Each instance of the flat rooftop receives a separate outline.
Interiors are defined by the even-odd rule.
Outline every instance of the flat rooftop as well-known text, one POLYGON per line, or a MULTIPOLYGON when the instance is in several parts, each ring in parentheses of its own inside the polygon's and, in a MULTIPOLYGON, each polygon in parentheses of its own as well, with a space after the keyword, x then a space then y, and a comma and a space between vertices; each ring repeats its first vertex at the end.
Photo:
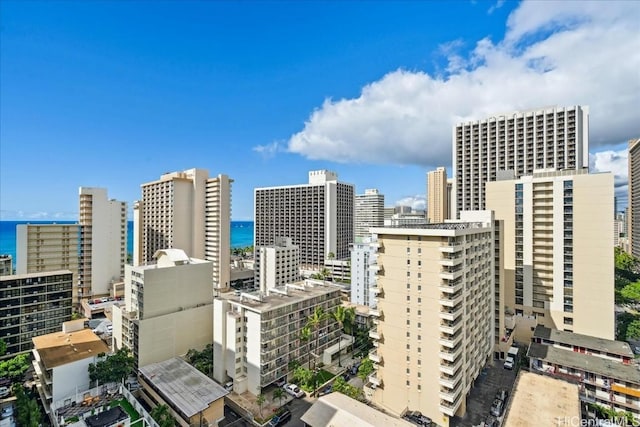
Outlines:
POLYGON ((512 394, 510 406, 505 416, 503 425, 508 426, 531 427, 558 427, 558 419, 579 420, 581 416, 578 386, 561 380, 542 375, 520 371, 512 394))
POLYGON ((96 356, 101 353, 105 353, 109 352, 109 347, 94 333, 89 328, 77 331, 66 333, 61 331, 32 338, 35 350, 37 350, 43 365, 48 369, 63 365, 90 357, 96 356))
POLYGON ((321 397, 302 415, 301 419, 305 424, 314 427, 339 426, 377 427, 379 426, 392 427, 414 427, 413 424, 399 418, 393 417, 364 404, 341 393, 335 392, 321 397))
MULTIPOLYGON (((267 312, 277 308, 282 307, 306 300, 315 297, 341 291, 342 287, 328 282, 324 282, 317 280, 304 280, 306 281, 297 282, 286 287, 287 295, 277 292, 272 291, 267 295, 260 295, 259 291, 253 292, 243 292, 239 294, 232 292, 223 293, 218 296, 220 298, 239 305, 256 312, 267 312), (303 290, 297 288, 305 288, 303 290), (296 288, 289 287, 296 286, 296 288)), ((277 290, 284 292, 285 287, 278 287, 277 290)))
POLYGON ((618 379, 636 384, 640 384, 640 371, 636 365, 630 365, 596 356, 575 352, 571 350, 558 348, 550 345, 535 343, 531 343, 527 355, 531 358, 540 359, 553 364, 568 367, 602 375, 606 377, 618 379))
POLYGON ((142 367, 139 371, 144 381, 152 385, 170 405, 184 414, 189 418, 208 408, 210 404, 227 395, 228 391, 185 361, 177 357, 142 367))
MULTIPOLYGON (((386 225, 382 227, 373 227, 371 228, 377 230, 384 229, 407 229, 440 230, 464 230, 473 229, 490 228, 480 222, 447 222, 445 223, 425 223, 415 224, 393 225, 386 225)), ((377 231, 376 233, 382 234, 377 231)))
POLYGON ((58 275, 69 275, 74 274, 69 270, 54 270, 56 271, 37 272, 21 274, 10 275, 0 276, 0 282, 4 281, 13 280, 17 280, 30 278, 41 277, 46 277, 58 275))
POLYGON ((547 328, 542 325, 537 325, 532 338, 538 338, 556 343, 560 343, 599 351, 605 353, 613 354, 626 357, 633 358, 634 355, 628 343, 624 342, 594 337, 586 335, 547 328))

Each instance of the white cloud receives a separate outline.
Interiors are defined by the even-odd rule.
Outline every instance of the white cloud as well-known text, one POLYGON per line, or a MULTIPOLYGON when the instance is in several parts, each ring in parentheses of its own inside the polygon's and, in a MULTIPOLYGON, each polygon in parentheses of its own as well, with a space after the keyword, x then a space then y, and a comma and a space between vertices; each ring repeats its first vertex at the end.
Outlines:
POLYGON ((0 220, 19 221, 27 221, 31 220, 36 221, 40 220, 47 221, 53 221, 57 220, 64 221, 77 221, 78 216, 78 212, 47 212, 43 211, 31 212, 8 210, 0 210, 0 220))
POLYGON ((487 38, 478 41, 470 55, 462 56, 456 52, 462 43, 457 40, 441 47, 448 61, 447 75, 433 76, 421 71, 396 70, 365 86, 357 98, 336 100, 328 99, 312 113, 301 131, 290 137, 287 150, 309 158, 354 163, 415 164, 425 166, 451 165, 451 127, 461 121, 481 118, 505 111, 538 108, 550 105, 588 105, 590 109, 590 149, 596 152, 599 145, 618 143, 640 134, 640 33, 637 29, 640 2, 529 2, 525 1, 509 15, 505 38, 496 43, 487 38))
POLYGON ((401 199, 395 202, 395 206, 410 206, 414 210, 425 210, 426 206, 426 195, 415 195, 413 196, 408 196, 401 199))
POLYGON ((265 158, 270 158, 274 156, 278 152, 283 150, 283 143, 275 141, 270 144, 262 145, 258 145, 252 148, 252 150, 260 154, 265 158))
POLYGON ((499 9, 504 5, 505 1, 506 0, 498 0, 497 2, 488 9, 487 14, 491 15, 495 10, 499 9))
POLYGON ((591 154, 589 160, 590 172, 612 172, 614 176, 615 194, 619 201, 622 205, 626 204, 628 197, 628 151, 624 149, 619 151, 609 150, 591 154))

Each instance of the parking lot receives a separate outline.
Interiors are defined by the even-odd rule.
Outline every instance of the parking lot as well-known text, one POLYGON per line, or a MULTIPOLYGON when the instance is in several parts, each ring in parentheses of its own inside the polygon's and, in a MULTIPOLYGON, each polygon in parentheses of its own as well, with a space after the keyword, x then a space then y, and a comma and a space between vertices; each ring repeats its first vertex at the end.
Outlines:
POLYGON ((457 417, 452 418, 450 425, 453 427, 470 427, 479 426, 490 418, 490 409, 498 390, 503 389, 507 390, 509 394, 506 403, 507 406, 510 398, 517 373, 517 369, 509 370, 503 368, 503 361, 495 360, 493 366, 487 365, 478 377, 467 399, 467 404, 465 416, 461 418, 457 417))

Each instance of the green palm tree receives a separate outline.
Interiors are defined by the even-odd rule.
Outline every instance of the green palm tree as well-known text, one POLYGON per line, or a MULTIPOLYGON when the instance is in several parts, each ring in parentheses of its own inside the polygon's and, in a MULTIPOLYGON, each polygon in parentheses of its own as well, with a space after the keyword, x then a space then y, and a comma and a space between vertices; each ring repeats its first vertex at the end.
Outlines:
POLYGON ((175 426, 175 421, 170 413, 169 408, 166 404, 162 404, 157 406, 152 409, 150 414, 153 419, 158 423, 160 427, 171 427, 175 426))
MULTIPOLYGON (((329 318, 329 314, 325 312, 320 306, 317 306, 314 311, 312 315, 308 318, 307 322, 307 326, 311 328, 314 331, 316 339, 316 343, 314 351, 317 352, 319 345, 319 330, 322 324, 329 318)), ((315 354, 316 358, 320 355, 315 354)))
POLYGON ((256 398, 256 402, 259 406, 260 417, 262 418, 262 412, 263 406, 266 400, 266 396, 265 398, 264 394, 260 393, 256 398))
MULTIPOLYGON (((310 340, 312 336, 311 328, 308 326, 304 326, 301 330, 300 340, 306 343, 308 343, 310 340)), ((311 358, 309 358, 309 362, 308 369, 310 369, 310 366, 311 358)))
MULTIPOLYGON (((331 316, 338 322, 340 328, 341 334, 344 327, 347 315, 347 309, 344 305, 339 305, 331 312, 331 316)), ((341 367, 341 335, 339 338, 339 349, 338 366, 341 367)))
POLYGON ((273 399, 278 399, 281 407, 282 405, 281 400, 285 397, 285 394, 282 388, 276 388, 273 393, 273 399))

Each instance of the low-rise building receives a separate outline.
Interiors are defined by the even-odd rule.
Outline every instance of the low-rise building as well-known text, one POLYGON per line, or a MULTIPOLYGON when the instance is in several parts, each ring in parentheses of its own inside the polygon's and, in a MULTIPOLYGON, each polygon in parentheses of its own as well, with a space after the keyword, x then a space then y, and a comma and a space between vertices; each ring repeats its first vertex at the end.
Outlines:
POLYGON ((300 417, 306 427, 342 426, 377 427, 379 426, 392 427, 412 427, 414 424, 399 418, 393 417, 367 405, 340 393, 335 392, 321 397, 300 417))
POLYGON ((164 361, 150 364, 139 369, 139 378, 141 386, 141 397, 152 406, 167 405, 171 414, 180 426, 187 427, 197 425, 201 426, 216 425, 224 418, 224 396, 228 394, 227 390, 209 378, 197 369, 180 358, 175 357, 164 361))
POLYGON ((68 270, 53 271, 5 276, 0 276, 0 336, 7 345, 6 353, 0 359, 13 357, 17 354, 31 351, 33 337, 54 332, 60 330, 63 322, 70 320, 72 313, 72 303, 73 273, 68 270))
MULTIPOLYGON (((336 344, 341 333, 336 321, 330 317, 322 323, 307 342, 301 339, 301 331, 316 308, 321 308, 326 313, 333 311, 340 303, 340 288, 330 283, 317 280, 307 280, 270 289, 268 293, 224 293, 214 299, 213 339, 214 345, 214 379, 221 383, 225 383, 232 379, 234 391, 240 394, 247 391, 256 395, 258 390, 290 374, 289 362, 296 361, 302 365, 306 364, 313 353, 318 361, 322 358, 324 364, 338 358, 336 348, 335 354, 325 355, 325 350, 336 344)), ((348 348, 349 343, 341 344, 342 351, 348 348)))
POLYGON ((530 427, 549 426, 566 426, 581 425, 581 411, 577 385, 568 383, 564 381, 523 371, 520 371, 511 395, 508 410, 505 414, 503 425, 508 426, 530 427), (540 398, 543 389, 545 398, 540 398))
POLYGON ((585 403, 592 403, 607 407, 620 412, 627 411, 633 414, 636 419, 640 421, 640 370, 634 362, 634 355, 627 343, 599 338, 563 331, 554 330, 538 325, 535 330, 527 355, 529 357, 531 371, 561 379, 578 385, 580 400, 585 403))
POLYGON ((57 332, 39 336, 33 338, 33 363, 37 381, 36 386, 46 412, 50 412, 52 402, 60 401, 67 397, 90 389, 90 381, 88 368, 90 363, 96 363, 98 359, 109 351, 109 347, 94 333, 89 329, 83 329, 70 332, 57 332))

